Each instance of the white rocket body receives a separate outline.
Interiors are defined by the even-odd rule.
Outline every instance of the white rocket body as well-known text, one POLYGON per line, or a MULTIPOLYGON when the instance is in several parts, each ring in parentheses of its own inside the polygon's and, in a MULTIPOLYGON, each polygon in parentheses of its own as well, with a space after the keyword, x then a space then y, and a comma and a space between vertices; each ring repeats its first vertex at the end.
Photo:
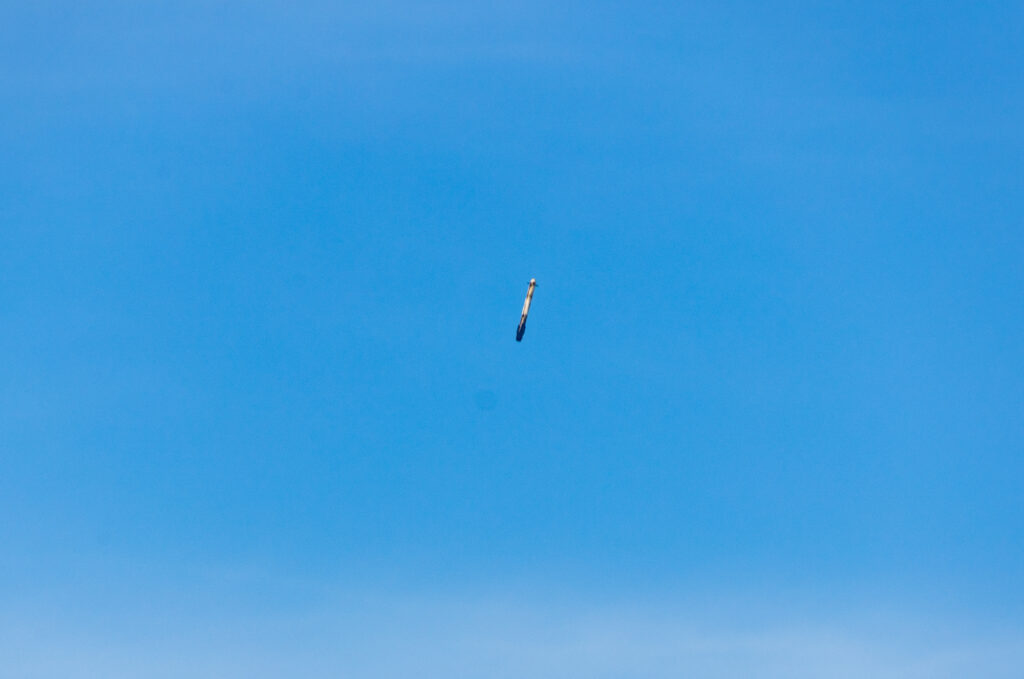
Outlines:
POLYGON ((526 322, 536 285, 536 279, 531 279, 529 285, 522 311, 521 319, 517 328, 516 341, 521 341, 525 331, 526 322))

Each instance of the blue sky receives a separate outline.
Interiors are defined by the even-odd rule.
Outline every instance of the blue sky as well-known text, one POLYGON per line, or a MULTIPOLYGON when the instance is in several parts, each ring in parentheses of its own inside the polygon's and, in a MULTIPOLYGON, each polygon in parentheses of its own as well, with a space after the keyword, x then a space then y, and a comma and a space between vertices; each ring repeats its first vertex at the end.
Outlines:
POLYGON ((0 674, 41 677, 200 676, 732 676, 1010 676, 1024 661, 1024 268, 1024 11, 1019 3, 563 3, 214 3, 5 3, 0 9, 0 616, 0 674), (529 278, 539 281, 526 339, 516 345, 514 330, 529 278))

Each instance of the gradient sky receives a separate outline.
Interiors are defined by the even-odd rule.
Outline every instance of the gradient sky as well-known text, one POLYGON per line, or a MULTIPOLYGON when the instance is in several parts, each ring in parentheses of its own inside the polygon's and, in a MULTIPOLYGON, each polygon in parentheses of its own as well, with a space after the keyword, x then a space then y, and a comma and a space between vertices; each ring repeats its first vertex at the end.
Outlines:
POLYGON ((0 676, 25 677, 895 677, 1019 676, 1024 656, 1024 13, 1021 2, 696 3, 5 2, 0 14, 0 676), (525 341, 513 337, 529 278, 539 281, 525 341))

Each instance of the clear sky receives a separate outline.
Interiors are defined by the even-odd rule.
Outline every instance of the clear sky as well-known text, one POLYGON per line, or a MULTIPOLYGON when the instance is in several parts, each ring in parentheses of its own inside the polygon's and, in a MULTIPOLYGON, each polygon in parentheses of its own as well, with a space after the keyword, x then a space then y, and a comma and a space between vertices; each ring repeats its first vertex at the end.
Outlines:
POLYGON ((1018 2, 568 2, 5 2, 0 8, 0 669, 2 677, 731 677, 1016 677, 1024 660, 1024 6, 1018 2), (529 278, 539 280, 525 341, 513 337, 529 278))

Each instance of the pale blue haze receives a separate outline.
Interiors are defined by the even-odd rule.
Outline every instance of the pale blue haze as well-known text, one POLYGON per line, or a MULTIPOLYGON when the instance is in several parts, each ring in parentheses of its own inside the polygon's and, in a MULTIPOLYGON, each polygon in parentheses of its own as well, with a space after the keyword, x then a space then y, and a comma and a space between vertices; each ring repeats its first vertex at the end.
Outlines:
POLYGON ((1020 2, 697 3, 127 2, 5 2, 0 9, 0 676, 9 677, 1014 677, 1024 663, 1024 6, 1020 2), (513 336, 529 278, 539 279, 525 340, 513 336))

